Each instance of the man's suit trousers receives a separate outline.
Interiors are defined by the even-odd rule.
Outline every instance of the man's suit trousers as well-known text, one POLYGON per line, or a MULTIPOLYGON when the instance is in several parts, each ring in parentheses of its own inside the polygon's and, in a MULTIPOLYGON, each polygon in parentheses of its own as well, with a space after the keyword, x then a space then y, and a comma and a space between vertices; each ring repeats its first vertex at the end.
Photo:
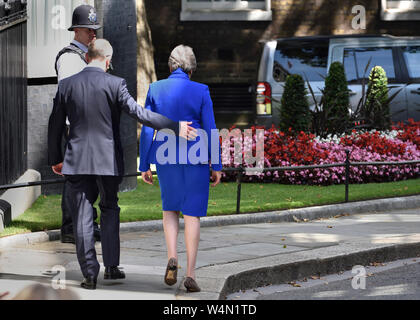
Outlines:
POLYGON ((66 176, 67 180, 67 204, 72 213, 73 226, 76 243, 77 256, 83 274, 85 278, 92 278, 96 279, 99 273, 100 266, 97 259, 95 245, 93 219, 94 210, 93 205, 96 200, 97 195, 96 190, 99 189, 101 200, 99 205, 101 212, 101 240, 102 244, 103 260, 105 267, 113 267, 119 265, 120 255, 119 219, 120 209, 118 205, 118 194, 119 186, 122 181, 122 177, 106 176, 76 175, 74 176, 66 176))
MULTIPOLYGON (((63 186, 62 197, 61 207, 62 211, 62 220, 61 233, 62 235, 73 234, 74 232, 73 227, 72 214, 71 210, 68 205, 67 200, 69 198, 67 194, 68 192, 67 179, 66 179, 63 186)), ((64 155, 67 145, 69 128, 66 128, 66 131, 62 139, 62 151, 64 155)), ((94 207, 94 213, 93 217, 94 223, 97 227, 96 221, 98 217, 97 211, 94 207)), ((96 188, 96 200, 99 194, 97 187, 96 188)))
MULTIPOLYGON (((63 187, 62 198, 61 206, 62 210, 62 221, 61 234, 64 235, 69 234, 73 234, 74 232, 73 228, 72 213, 67 203, 67 199, 69 198, 67 194, 68 192, 67 180, 66 180, 63 187)), ((93 216, 94 224, 97 225, 96 221, 98 217, 97 211, 95 207, 94 209, 93 216)), ((98 197, 99 192, 97 189, 96 192, 96 200, 98 197)))

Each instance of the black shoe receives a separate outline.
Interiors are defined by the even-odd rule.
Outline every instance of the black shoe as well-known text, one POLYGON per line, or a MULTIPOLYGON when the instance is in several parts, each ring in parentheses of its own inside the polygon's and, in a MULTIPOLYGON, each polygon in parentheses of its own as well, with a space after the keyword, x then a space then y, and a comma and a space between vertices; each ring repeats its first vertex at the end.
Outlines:
POLYGON ((187 277, 184 282, 184 285, 187 290, 187 292, 192 293, 196 292, 200 292, 201 290, 199 286, 197 284, 195 280, 190 277, 187 277))
POLYGON ((107 280, 112 280, 125 279, 125 273, 122 271, 117 267, 107 267, 105 268, 104 279, 107 280))
POLYGON ((86 278, 82 281, 81 286, 83 288, 89 290, 96 290, 96 288, 97 280, 92 278, 86 278))
POLYGON ((99 226, 100 225, 94 224, 94 235, 95 241, 100 242, 101 240, 101 232, 99 226))
POLYGON ((64 243, 68 243, 75 244, 75 238, 73 233, 63 234, 62 232, 61 237, 61 242, 64 243))

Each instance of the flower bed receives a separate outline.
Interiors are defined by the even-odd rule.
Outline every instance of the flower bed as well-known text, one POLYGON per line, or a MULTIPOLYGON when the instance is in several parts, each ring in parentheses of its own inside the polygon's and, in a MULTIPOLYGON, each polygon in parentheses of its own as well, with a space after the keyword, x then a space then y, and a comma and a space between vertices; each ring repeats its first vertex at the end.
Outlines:
MULTIPOLYGON (((351 151, 350 162, 397 162, 415 160, 420 160, 420 123, 411 121, 407 124, 399 124, 390 131, 384 132, 370 131, 372 132, 354 131, 350 135, 336 136, 330 136, 326 139, 321 139, 311 134, 301 133, 296 137, 280 132, 274 127, 265 131, 264 137, 265 143, 264 167, 281 167, 330 164, 337 163, 344 163, 346 159, 346 150, 351 151)), ((345 182, 345 167, 323 169, 315 169, 296 171, 282 171, 266 172, 244 177, 243 182, 272 182, 288 184, 327 185, 338 184, 345 182)), ((393 166, 374 166, 350 167, 350 183, 388 182, 403 180, 420 177, 420 165, 406 165, 401 167, 393 166)), ((223 147, 230 150, 229 154, 222 157, 224 167, 239 167, 234 162, 234 144, 239 138, 232 138, 224 143, 223 147)), ((252 140, 245 138, 244 146, 252 147, 255 155, 256 140, 255 127, 252 140)), ((237 173, 223 173, 223 181, 235 181, 237 173)), ((253 166, 243 163, 244 168, 253 166)))

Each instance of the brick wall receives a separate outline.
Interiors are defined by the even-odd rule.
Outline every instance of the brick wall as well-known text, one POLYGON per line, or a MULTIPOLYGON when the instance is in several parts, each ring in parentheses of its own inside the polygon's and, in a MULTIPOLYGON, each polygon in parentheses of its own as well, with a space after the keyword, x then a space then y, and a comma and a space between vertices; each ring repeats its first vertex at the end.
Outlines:
POLYGON ((386 33, 397 35, 420 35, 420 29, 412 27, 413 22, 385 22, 380 20, 380 0, 272 0, 273 20, 269 22, 205 22, 195 21, 181 22, 179 18, 181 10, 181 0, 145 0, 148 20, 152 33, 152 38, 155 50, 155 57, 158 79, 168 77, 167 62, 171 49, 181 43, 192 46, 196 53, 199 64, 198 72, 194 76, 195 80, 207 83, 252 83, 256 77, 261 49, 258 41, 281 37, 313 35, 348 34, 353 33, 381 34, 386 33), (356 5, 362 5, 366 7, 367 23, 367 30, 353 30, 351 26, 353 17, 352 8, 356 5))
POLYGON ((381 0, 272 0, 273 17, 273 21, 264 33, 262 38, 283 37, 292 36, 319 35, 364 33, 369 34, 382 34, 387 33, 395 35, 420 35, 420 31, 413 29, 413 22, 404 21, 392 22, 381 21, 380 16, 381 0), (352 8, 357 5, 363 5, 366 9, 367 26, 366 30, 355 30, 351 27, 354 16, 352 13, 352 8))
POLYGON ((169 74, 167 62, 172 49, 181 43, 193 47, 198 61, 198 70, 194 76, 194 80, 207 83, 251 83, 255 77, 260 49, 258 42, 265 30, 269 26, 269 22, 181 22, 179 18, 181 10, 181 1, 145 0, 148 19, 152 34, 152 39, 155 51, 155 59, 158 79, 166 78, 169 74))

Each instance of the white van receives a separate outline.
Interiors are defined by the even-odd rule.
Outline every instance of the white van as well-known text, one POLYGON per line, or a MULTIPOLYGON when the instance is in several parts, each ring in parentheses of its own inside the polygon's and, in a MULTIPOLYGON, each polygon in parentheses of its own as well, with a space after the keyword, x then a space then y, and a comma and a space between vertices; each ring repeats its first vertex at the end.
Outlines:
MULTIPOLYGON (((291 38, 281 39, 265 42, 259 69, 256 97, 257 124, 269 126, 277 122, 279 117, 278 108, 274 107, 277 101, 281 101, 287 74, 298 74, 309 81, 317 99, 320 100, 325 78, 332 63, 336 61, 344 64, 350 92, 350 102, 353 110, 357 107, 362 95, 362 78, 366 77, 366 89, 370 70, 375 66, 383 67, 388 77, 390 89, 390 95, 400 88, 404 88, 391 103, 392 121, 405 121, 412 117, 415 121, 420 121, 420 37, 406 37, 358 35, 349 35, 345 36, 326 36, 291 38), (365 68, 371 58, 369 69, 364 76, 365 68)), ((313 97, 308 94, 308 101, 313 105, 313 97)))

